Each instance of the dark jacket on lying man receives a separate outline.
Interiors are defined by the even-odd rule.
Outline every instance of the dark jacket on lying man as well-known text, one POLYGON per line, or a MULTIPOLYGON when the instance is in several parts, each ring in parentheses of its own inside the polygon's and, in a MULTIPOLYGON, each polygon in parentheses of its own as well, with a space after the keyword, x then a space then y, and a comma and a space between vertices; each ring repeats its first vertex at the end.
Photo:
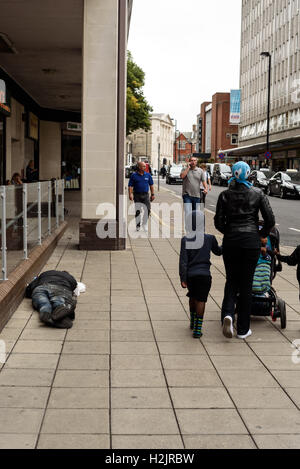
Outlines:
POLYGON ((26 297, 31 298, 33 290, 38 286, 45 284, 45 283, 50 284, 56 284, 68 289, 72 292, 76 289, 77 283, 76 279, 72 275, 65 271, 59 271, 51 270, 42 273, 37 277, 27 286, 26 291, 26 297))

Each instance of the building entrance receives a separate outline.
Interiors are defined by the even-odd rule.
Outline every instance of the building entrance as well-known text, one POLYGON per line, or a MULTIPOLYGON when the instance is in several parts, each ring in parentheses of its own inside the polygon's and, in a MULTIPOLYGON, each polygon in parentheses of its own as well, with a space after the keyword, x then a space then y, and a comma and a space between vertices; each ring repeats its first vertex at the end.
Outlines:
POLYGON ((79 190, 81 187, 81 136, 75 135, 62 134, 62 177, 65 181, 65 190, 75 189, 79 190))

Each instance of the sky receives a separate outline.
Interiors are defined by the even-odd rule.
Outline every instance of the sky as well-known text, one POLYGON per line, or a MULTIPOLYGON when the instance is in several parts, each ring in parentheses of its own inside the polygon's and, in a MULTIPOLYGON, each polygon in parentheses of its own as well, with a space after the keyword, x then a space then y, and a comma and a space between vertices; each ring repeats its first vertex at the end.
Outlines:
POLYGON ((128 49, 132 52, 134 61, 143 69, 146 75, 146 83, 144 89, 144 94, 156 113, 165 113, 177 120, 177 128, 181 131, 191 131, 202 102, 211 100, 212 95, 216 92, 230 92, 230 90, 239 88, 241 20, 241 0, 133 0, 133 9, 129 35, 128 49))

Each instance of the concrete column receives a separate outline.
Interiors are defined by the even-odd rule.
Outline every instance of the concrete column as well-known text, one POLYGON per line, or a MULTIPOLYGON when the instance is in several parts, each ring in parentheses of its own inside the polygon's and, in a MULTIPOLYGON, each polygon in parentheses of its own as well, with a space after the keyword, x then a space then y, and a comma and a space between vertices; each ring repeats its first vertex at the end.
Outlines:
POLYGON ((58 122, 40 121, 40 179, 61 178, 61 124, 58 122))
POLYGON ((127 3, 122 0, 84 0, 83 39, 83 88, 82 111, 82 219, 80 225, 80 248, 92 250, 101 249, 121 249, 125 247, 125 240, 119 238, 120 222, 119 218, 124 219, 124 214, 119 215, 119 193, 123 194, 124 188, 125 120, 125 89, 126 15, 127 3), (96 236, 96 226, 101 216, 97 215, 97 206, 104 203, 112 204, 116 209, 110 214, 111 223, 115 224, 116 234, 115 239, 107 238, 102 240, 96 236))

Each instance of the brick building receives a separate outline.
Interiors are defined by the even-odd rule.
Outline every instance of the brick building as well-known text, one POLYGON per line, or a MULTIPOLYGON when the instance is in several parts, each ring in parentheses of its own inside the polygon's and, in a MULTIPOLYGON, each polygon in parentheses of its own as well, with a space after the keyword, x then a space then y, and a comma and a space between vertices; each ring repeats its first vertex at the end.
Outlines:
POLYGON ((174 143, 174 162, 177 164, 184 161, 188 158, 192 156, 197 150, 197 142, 195 132, 185 132, 177 134, 176 143, 174 143))
POLYGON ((238 145, 238 126, 230 124, 229 120, 230 112, 230 93, 216 93, 212 98, 212 102, 206 102, 202 103, 200 116, 202 120, 202 151, 206 153, 211 154, 211 158, 216 159, 218 158, 218 154, 220 150, 236 148, 238 145))

